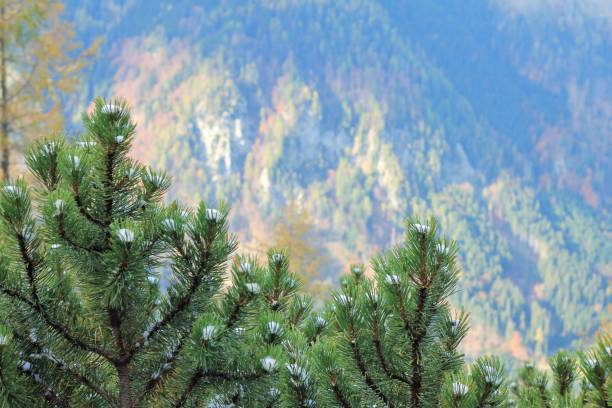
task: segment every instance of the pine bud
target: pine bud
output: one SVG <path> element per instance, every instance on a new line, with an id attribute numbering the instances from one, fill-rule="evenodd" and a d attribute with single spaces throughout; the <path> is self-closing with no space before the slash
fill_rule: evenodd
<path id="1" fill-rule="evenodd" d="M 133 180 L 134 179 L 135 179 L 138 174 L 138 169 L 135 167 L 130 167 L 127 173 L 128 178 Z"/>
<path id="2" fill-rule="evenodd" d="M 598 361 L 597 360 L 592 358 L 589 358 L 585 360 L 585 364 L 588 368 L 592 369 L 596 367 L 598 365 Z"/>
<path id="3" fill-rule="evenodd" d="M 465 396 L 468 392 L 468 386 L 462 383 L 456 382 L 455 381 L 452 385 L 453 394 L 456 396 Z"/>
<path id="4" fill-rule="evenodd" d="M 239 335 L 243 335 L 246 331 L 243 327 L 236 327 L 234 330 L 235 334 L 241 336 Z"/>
<path id="5" fill-rule="evenodd" d="M 167 218 L 162 221 L 162 225 L 168 230 L 172 231 L 176 230 L 176 222 L 173 220 L 175 219 Z"/>
<path id="6" fill-rule="evenodd" d="M 217 332 L 217 327 L 213 325 L 208 325 L 202 329 L 202 339 L 205 341 L 209 341 L 213 339 Z"/>
<path id="7" fill-rule="evenodd" d="M 278 322 L 274 321 L 270 321 L 267 325 L 269 334 L 275 336 L 281 336 L 283 332 L 283 330 L 281 326 Z"/>
<path id="8" fill-rule="evenodd" d="M 274 399 L 278 398 L 279 397 L 281 392 L 280 391 L 278 388 L 272 387 L 269 391 L 269 395 Z"/>
<path id="9" fill-rule="evenodd" d="M 363 273 L 363 269 L 359 266 L 355 266 L 352 268 L 352 272 L 356 275 L 361 275 Z"/>
<path id="10" fill-rule="evenodd" d="M 6 185 L 5 187 L 4 185 L 4 190 L 7 194 L 16 195 L 20 193 L 21 191 L 19 187 L 18 186 L 10 185 Z"/>
<path id="11" fill-rule="evenodd" d="M 309 376 L 304 368 L 296 364 L 287 364 L 286 366 L 291 376 L 293 377 L 291 381 L 295 386 L 307 385 L 309 381 Z"/>
<path id="12" fill-rule="evenodd" d="M 460 324 L 459 320 L 454 319 L 452 320 L 451 321 L 451 331 L 453 335 L 456 335 L 458 333 L 459 325 Z"/>
<path id="13" fill-rule="evenodd" d="M 341 305 L 346 306 L 347 306 L 351 303 L 352 299 L 349 297 L 343 294 L 340 294 L 338 297 L 338 301 Z"/>
<path id="14" fill-rule="evenodd" d="M 80 160 L 79 156 L 72 155 L 71 157 L 70 155 L 70 161 L 74 169 L 76 169 L 78 168 L 80 164 Z"/>
<path id="15" fill-rule="evenodd" d="M 57 199 L 55 202 L 55 211 L 54 215 L 56 216 L 60 216 L 63 210 L 64 205 L 64 201 L 60 199 Z"/>
<path id="16" fill-rule="evenodd" d="M 438 243 L 436 246 L 436 250 L 439 254 L 446 255 L 448 254 L 448 247 L 442 244 L 443 243 Z"/>
<path id="17" fill-rule="evenodd" d="M 125 136 L 121 135 L 119 135 L 115 137 L 116 142 L 119 144 L 120 144 L 125 140 Z"/>
<path id="18" fill-rule="evenodd" d="M 412 223 L 412 228 L 417 232 L 421 234 L 426 234 L 429 232 L 430 228 L 429 226 L 421 224 L 415 224 L 417 223 L 413 224 Z"/>
<path id="19" fill-rule="evenodd" d="M 277 367 L 277 360 L 270 356 L 268 356 L 260 360 L 261 364 L 263 368 L 266 372 L 273 372 Z"/>
<path id="20" fill-rule="evenodd" d="M 105 114 L 116 114 L 121 112 L 121 107 L 117 105 L 111 104 L 107 104 L 102 107 L 101 112 Z"/>
<path id="21" fill-rule="evenodd" d="M 57 243 L 55 243 L 51 245 L 51 249 L 59 249 L 61 246 L 61 244 Z"/>
<path id="22" fill-rule="evenodd" d="M 221 220 L 222 216 L 222 215 L 217 209 L 209 208 L 206 211 L 206 217 L 207 219 L 215 222 L 219 222 Z"/>
<path id="23" fill-rule="evenodd" d="M 243 272 L 247 274 L 250 274 L 252 271 L 253 266 L 251 262 L 245 261 L 244 261 L 240 263 L 240 268 L 242 271 Z"/>
<path id="24" fill-rule="evenodd" d="M 256 283 L 246 283 L 245 286 L 248 292 L 255 295 L 259 293 L 260 291 L 260 286 Z"/>
<path id="25" fill-rule="evenodd" d="M 484 377 L 486 382 L 493 385 L 497 385 L 496 386 L 500 384 L 502 380 L 500 373 L 493 367 L 489 365 L 484 365 L 483 368 Z"/>
<path id="26" fill-rule="evenodd" d="M 78 141 L 77 144 L 78 147 L 83 148 L 88 148 L 96 146 L 96 142 L 94 141 Z"/>
<path id="27" fill-rule="evenodd" d="M 277 264 L 281 263 L 284 257 L 282 253 L 274 253 L 271 258 L 273 262 Z"/>
<path id="28" fill-rule="evenodd" d="M 317 316 L 315 320 L 314 324 L 316 328 L 321 329 L 327 326 L 327 322 L 323 317 L 319 316 Z"/>
<path id="29" fill-rule="evenodd" d="M 132 243 L 134 240 L 134 233 L 131 229 L 122 228 L 118 231 L 117 235 L 120 241 L 121 241 L 125 243 Z"/>
<path id="30" fill-rule="evenodd" d="M 9 339 L 8 335 L 4 334 L 0 334 L 0 346 L 4 346 L 8 345 L 9 341 Z"/>
<path id="31" fill-rule="evenodd" d="M 33 226 L 29 224 L 27 224 L 23 226 L 22 230 L 22 234 L 25 241 L 28 242 L 32 241 L 35 235 L 34 233 Z"/>
<path id="32" fill-rule="evenodd" d="M 57 142 L 51 142 L 44 144 L 42 147 L 42 151 L 43 155 L 47 156 L 51 156 L 52 154 L 56 152 L 56 149 L 58 145 Z"/>
<path id="33" fill-rule="evenodd" d="M 385 280 L 388 284 L 393 285 L 398 285 L 400 284 L 400 280 L 398 276 L 396 275 L 387 275 L 385 278 Z"/>

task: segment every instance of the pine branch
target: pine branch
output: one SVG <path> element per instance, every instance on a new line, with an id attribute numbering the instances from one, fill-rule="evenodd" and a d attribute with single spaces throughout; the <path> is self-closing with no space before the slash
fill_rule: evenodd
<path id="1" fill-rule="evenodd" d="M 106 165 L 105 171 L 104 190 L 107 195 L 104 200 L 105 208 L 105 221 L 103 225 L 107 230 L 110 225 L 112 221 L 112 217 L 114 204 L 113 196 L 114 190 L 114 163 L 115 153 L 114 148 L 110 148 L 107 152 L 105 165 Z M 110 231 L 106 232 L 110 234 Z M 108 235 L 109 239 L 111 235 Z"/>
<path id="2" fill-rule="evenodd" d="M 141 402 L 143 402 L 147 395 L 152 391 L 164 381 L 164 376 L 162 371 L 158 369 L 159 371 L 159 375 L 151 375 L 143 388 L 142 392 L 137 397 L 134 402 L 134 408 Z M 169 357 L 162 362 L 162 367 L 167 365 L 172 366 L 176 361 L 181 351 L 185 345 L 185 341 L 190 331 L 184 330 L 181 334 L 179 339 L 178 344 L 172 351 Z"/>
<path id="3" fill-rule="evenodd" d="M 476 408 L 484 408 L 487 406 L 486 403 L 489 398 L 491 393 L 493 392 L 493 388 L 492 387 L 489 383 L 484 383 L 484 388 L 478 397 L 476 404 Z"/>
<path id="4" fill-rule="evenodd" d="M 79 186 L 77 182 L 72 182 L 73 195 L 76 203 L 80 213 L 85 218 L 92 223 L 104 229 L 105 224 L 101 221 L 93 217 L 87 210 L 83 204 L 82 199 L 80 195 Z"/>
<path id="5" fill-rule="evenodd" d="M 40 375 L 36 374 L 31 370 L 27 370 L 21 366 L 19 366 L 18 369 L 22 374 L 30 378 L 35 382 L 45 389 L 41 396 L 55 407 L 70 408 L 70 405 L 68 401 L 61 397 L 59 393 L 54 390 L 50 385 L 43 382 Z"/>
<path id="6" fill-rule="evenodd" d="M 116 346 L 119 351 L 120 356 L 125 357 L 126 355 L 126 348 L 125 344 L 121 330 L 121 320 L 119 311 L 115 308 L 109 307 L 107 311 L 108 316 L 112 334 Z"/>
<path id="7" fill-rule="evenodd" d="M 396 301 L 398 306 L 400 318 L 404 324 L 404 327 L 407 332 L 411 334 L 412 332 L 412 327 L 407 311 L 403 296 L 400 289 L 399 285 L 394 285 L 395 295 Z"/>
<path id="8" fill-rule="evenodd" d="M 146 332 L 144 336 L 137 341 L 135 346 L 130 354 L 129 359 L 130 359 L 144 347 L 145 341 L 153 337 L 157 333 L 163 329 L 169 324 L 172 323 L 177 316 L 189 307 L 197 291 L 201 285 L 205 270 L 208 265 L 209 253 L 207 247 L 204 251 L 204 258 L 197 272 L 193 277 L 189 288 L 186 294 L 178 300 L 167 314 L 161 319 L 156 322 L 151 329 Z"/>
<path id="9" fill-rule="evenodd" d="M 17 234 L 18 243 L 21 257 L 24 264 L 30 285 L 31 295 L 33 300 L 31 301 L 8 288 L 2 287 L 3 292 L 21 301 L 42 315 L 44 321 L 59 334 L 70 344 L 85 351 L 96 354 L 104 358 L 110 362 L 114 362 L 114 359 L 104 350 L 94 345 L 92 345 L 78 338 L 73 334 L 64 326 L 51 317 L 38 297 L 38 292 L 36 282 L 34 276 L 36 264 L 29 256 L 26 249 L 24 238 L 21 234 Z"/>
<path id="10" fill-rule="evenodd" d="M 234 303 L 234 306 L 230 312 L 226 321 L 226 330 L 231 330 L 240 317 L 241 311 L 249 304 L 250 298 L 246 298 L 240 297 L 237 302 Z"/>
<path id="11" fill-rule="evenodd" d="M 425 330 L 421 326 L 423 325 L 422 318 L 424 311 L 425 302 L 427 294 L 427 289 L 424 287 L 419 288 L 417 303 L 416 314 L 417 320 L 413 334 L 411 345 L 411 361 L 412 373 L 410 382 L 411 384 L 411 399 L 412 407 L 415 408 L 420 407 L 420 396 L 422 384 L 422 367 L 421 363 L 422 359 L 421 347 L 421 343 L 425 335 Z"/>
<path id="12" fill-rule="evenodd" d="M 413 281 L 417 285 L 418 289 L 417 303 L 415 313 L 415 323 L 411 335 L 412 339 L 411 344 L 411 366 L 412 370 L 410 382 L 411 402 L 412 408 L 419 408 L 421 405 L 422 377 L 422 355 L 421 344 L 426 334 L 426 322 L 424 321 L 425 305 L 427 299 L 428 293 L 427 289 L 433 281 L 432 276 L 428 276 L 428 272 L 426 255 L 426 239 L 424 235 L 420 238 L 420 270 L 418 275 Z"/>
<path id="13" fill-rule="evenodd" d="M 116 403 L 115 399 L 104 389 L 91 380 L 83 374 L 73 369 L 61 359 L 49 354 L 40 343 L 32 340 L 25 336 L 13 331 L 13 337 L 22 342 L 27 344 L 36 350 L 37 353 L 46 357 L 48 361 L 54 364 L 54 365 L 60 373 L 65 372 L 71 375 L 76 381 L 89 388 L 110 404 L 113 407 Z"/>
<path id="14" fill-rule="evenodd" d="M 237 374 L 233 375 L 222 371 L 205 371 L 201 368 L 198 368 L 191 376 L 184 391 L 183 391 L 178 399 L 173 406 L 175 408 L 182 408 L 193 391 L 197 386 L 201 380 L 206 379 L 215 382 L 220 382 L 227 381 L 225 382 L 242 381 L 252 381 L 261 378 L 264 374 L 261 372 L 256 372 L 241 374 Z"/>
<path id="15" fill-rule="evenodd" d="M 347 399 L 342 392 L 342 391 L 338 385 L 337 380 L 333 375 L 334 374 L 329 373 L 328 376 L 331 386 L 333 392 L 336 400 L 341 406 L 343 408 L 352 408 L 351 405 Z"/>
<path id="16" fill-rule="evenodd" d="M 64 219 L 63 214 L 57 215 L 58 227 L 58 232 L 60 237 L 67 243 L 72 247 L 82 251 L 98 253 L 103 252 L 104 248 L 97 246 L 85 246 L 80 244 L 69 237 L 66 231 L 64 223 Z"/>
<path id="17" fill-rule="evenodd" d="M 379 386 L 372 378 L 366 368 L 366 365 L 360 352 L 357 345 L 357 338 L 352 320 L 349 324 L 349 343 L 351 350 L 353 359 L 366 384 L 380 399 L 384 401 L 387 406 L 394 408 L 395 406 L 388 396 L 384 394 Z"/>
<path id="18" fill-rule="evenodd" d="M 176 402 L 173 406 L 173 408 L 183 408 L 188 398 L 192 392 L 204 375 L 204 371 L 201 369 L 197 369 L 194 373 L 190 378 L 187 386 Z"/>
<path id="19" fill-rule="evenodd" d="M 281 290 L 280 286 L 281 282 L 281 266 L 277 263 L 275 263 L 274 272 L 273 277 L 274 275 L 274 288 L 271 296 L 269 296 L 267 300 L 271 307 L 273 311 L 277 310 L 281 307 L 280 300 Z"/>
<path id="20" fill-rule="evenodd" d="M 373 308 L 372 319 L 372 336 L 375 348 L 376 353 L 381 367 L 385 374 L 392 379 L 396 380 L 409 385 L 410 381 L 403 376 L 397 373 L 391 371 L 386 360 L 382 347 L 382 342 L 380 337 L 379 328 L 379 324 L 377 316 L 377 305 L 374 303 L 372 303 Z"/>

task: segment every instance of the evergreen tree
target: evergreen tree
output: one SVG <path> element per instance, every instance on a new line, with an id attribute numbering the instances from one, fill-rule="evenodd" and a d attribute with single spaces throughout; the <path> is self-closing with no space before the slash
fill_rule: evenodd
<path id="1" fill-rule="evenodd" d="M 270 251 L 267 268 L 258 265 L 254 259 L 235 257 L 229 279 L 226 272 L 237 243 L 227 229 L 227 208 L 216 209 L 202 204 L 193 212 L 175 202 L 165 206 L 162 199 L 169 186 L 169 178 L 128 158 L 135 130 L 127 105 L 121 101 L 106 102 L 98 98 L 92 113 L 83 117 L 86 133 L 81 140 L 73 144 L 60 137 L 37 142 L 27 155 L 27 164 L 40 183 L 32 188 L 22 179 L 5 183 L 0 194 L 0 306 L 2 321 L 0 328 L 0 406 L 17 407 L 58 406 L 117 407 L 157 406 L 170 407 L 234 404 L 244 406 L 275 406 L 280 397 L 278 368 L 285 362 L 282 341 L 291 334 L 290 320 L 297 326 L 307 315 L 308 299 L 293 297 L 299 283 L 288 271 L 288 258 L 281 252 Z"/>
<path id="2" fill-rule="evenodd" d="M 561 351 L 548 359 L 550 372 L 540 370 L 529 362 L 518 371 L 518 381 L 513 383 L 510 387 L 511 391 L 510 403 L 519 407 L 550 408 L 583 407 L 602 407 L 606 408 L 612 406 L 612 382 L 610 373 L 612 372 L 612 339 L 608 336 L 602 336 L 594 348 L 584 353 L 573 354 L 567 351 Z"/>
<path id="3" fill-rule="evenodd" d="M 452 313 L 447 299 L 455 290 L 458 274 L 455 257 L 457 248 L 454 242 L 437 238 L 437 224 L 433 220 L 425 225 L 412 221 L 408 222 L 407 236 L 404 244 L 373 259 L 374 279 L 365 278 L 363 265 L 352 266 L 352 277 L 345 281 L 340 291 L 334 295 L 330 311 L 330 330 L 312 352 L 321 370 L 320 379 L 324 385 L 321 394 L 325 406 L 355 407 L 362 406 L 411 407 L 439 407 L 439 396 L 445 374 L 457 371 L 463 365 L 463 357 L 456 348 L 467 332 L 467 316 L 464 312 Z"/>

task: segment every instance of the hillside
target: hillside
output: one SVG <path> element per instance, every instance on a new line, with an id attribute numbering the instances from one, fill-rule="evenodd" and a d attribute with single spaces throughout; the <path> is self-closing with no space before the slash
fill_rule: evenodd
<path id="1" fill-rule="evenodd" d="M 612 12 L 602 3 L 602 12 L 595 15 L 577 5 L 569 11 L 552 1 L 526 8 L 522 2 L 481 1 L 407 2 L 363 0 L 345 1 L 268 0 L 95 2 L 70 0 L 66 12 L 84 42 L 101 35 L 105 41 L 99 58 L 91 71 L 81 101 L 91 100 L 92 95 L 123 96 L 131 102 L 140 131 L 135 150 L 139 159 L 170 170 L 175 182 L 172 195 L 188 202 L 225 199 L 233 205 L 234 228 L 245 243 L 254 243 L 269 231 L 288 200 L 299 200 L 316 221 L 322 247 L 337 261 L 325 272 L 336 279 L 349 261 L 365 261 L 377 249 L 399 240 L 407 214 L 438 217 L 446 234 L 460 241 L 463 277 L 454 301 L 472 312 L 474 329 L 468 343 L 468 352 L 495 349 L 521 359 L 540 355 L 591 337 L 606 316 L 612 275 L 610 152 L 612 124 Z M 82 105 L 69 112 L 76 117 L 86 106 Z"/>

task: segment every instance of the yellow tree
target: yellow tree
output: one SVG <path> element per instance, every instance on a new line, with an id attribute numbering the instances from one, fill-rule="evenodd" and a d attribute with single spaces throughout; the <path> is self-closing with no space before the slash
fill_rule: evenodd
<path id="1" fill-rule="evenodd" d="M 318 299 L 322 299 L 324 295 L 328 291 L 330 284 L 328 280 L 323 280 L 321 274 L 324 267 L 329 264 L 329 260 L 322 249 L 317 234 L 313 220 L 305 209 L 300 208 L 295 201 L 290 201 L 284 209 L 282 218 L 276 224 L 273 234 L 272 241 L 276 247 L 286 249 L 289 254 L 291 262 L 291 269 L 303 280 L 304 290 Z"/>
<path id="2" fill-rule="evenodd" d="M 82 49 L 74 40 L 74 33 L 70 25 L 60 19 L 64 7 L 60 2 L 51 0 L 0 0 L 0 170 L 5 181 L 10 176 L 12 153 L 23 145 L 25 140 L 42 133 L 59 132 L 63 125 L 63 120 L 60 103 L 63 96 L 75 90 L 79 80 L 79 74 L 89 62 L 97 47 L 97 42 L 87 49 Z"/>

